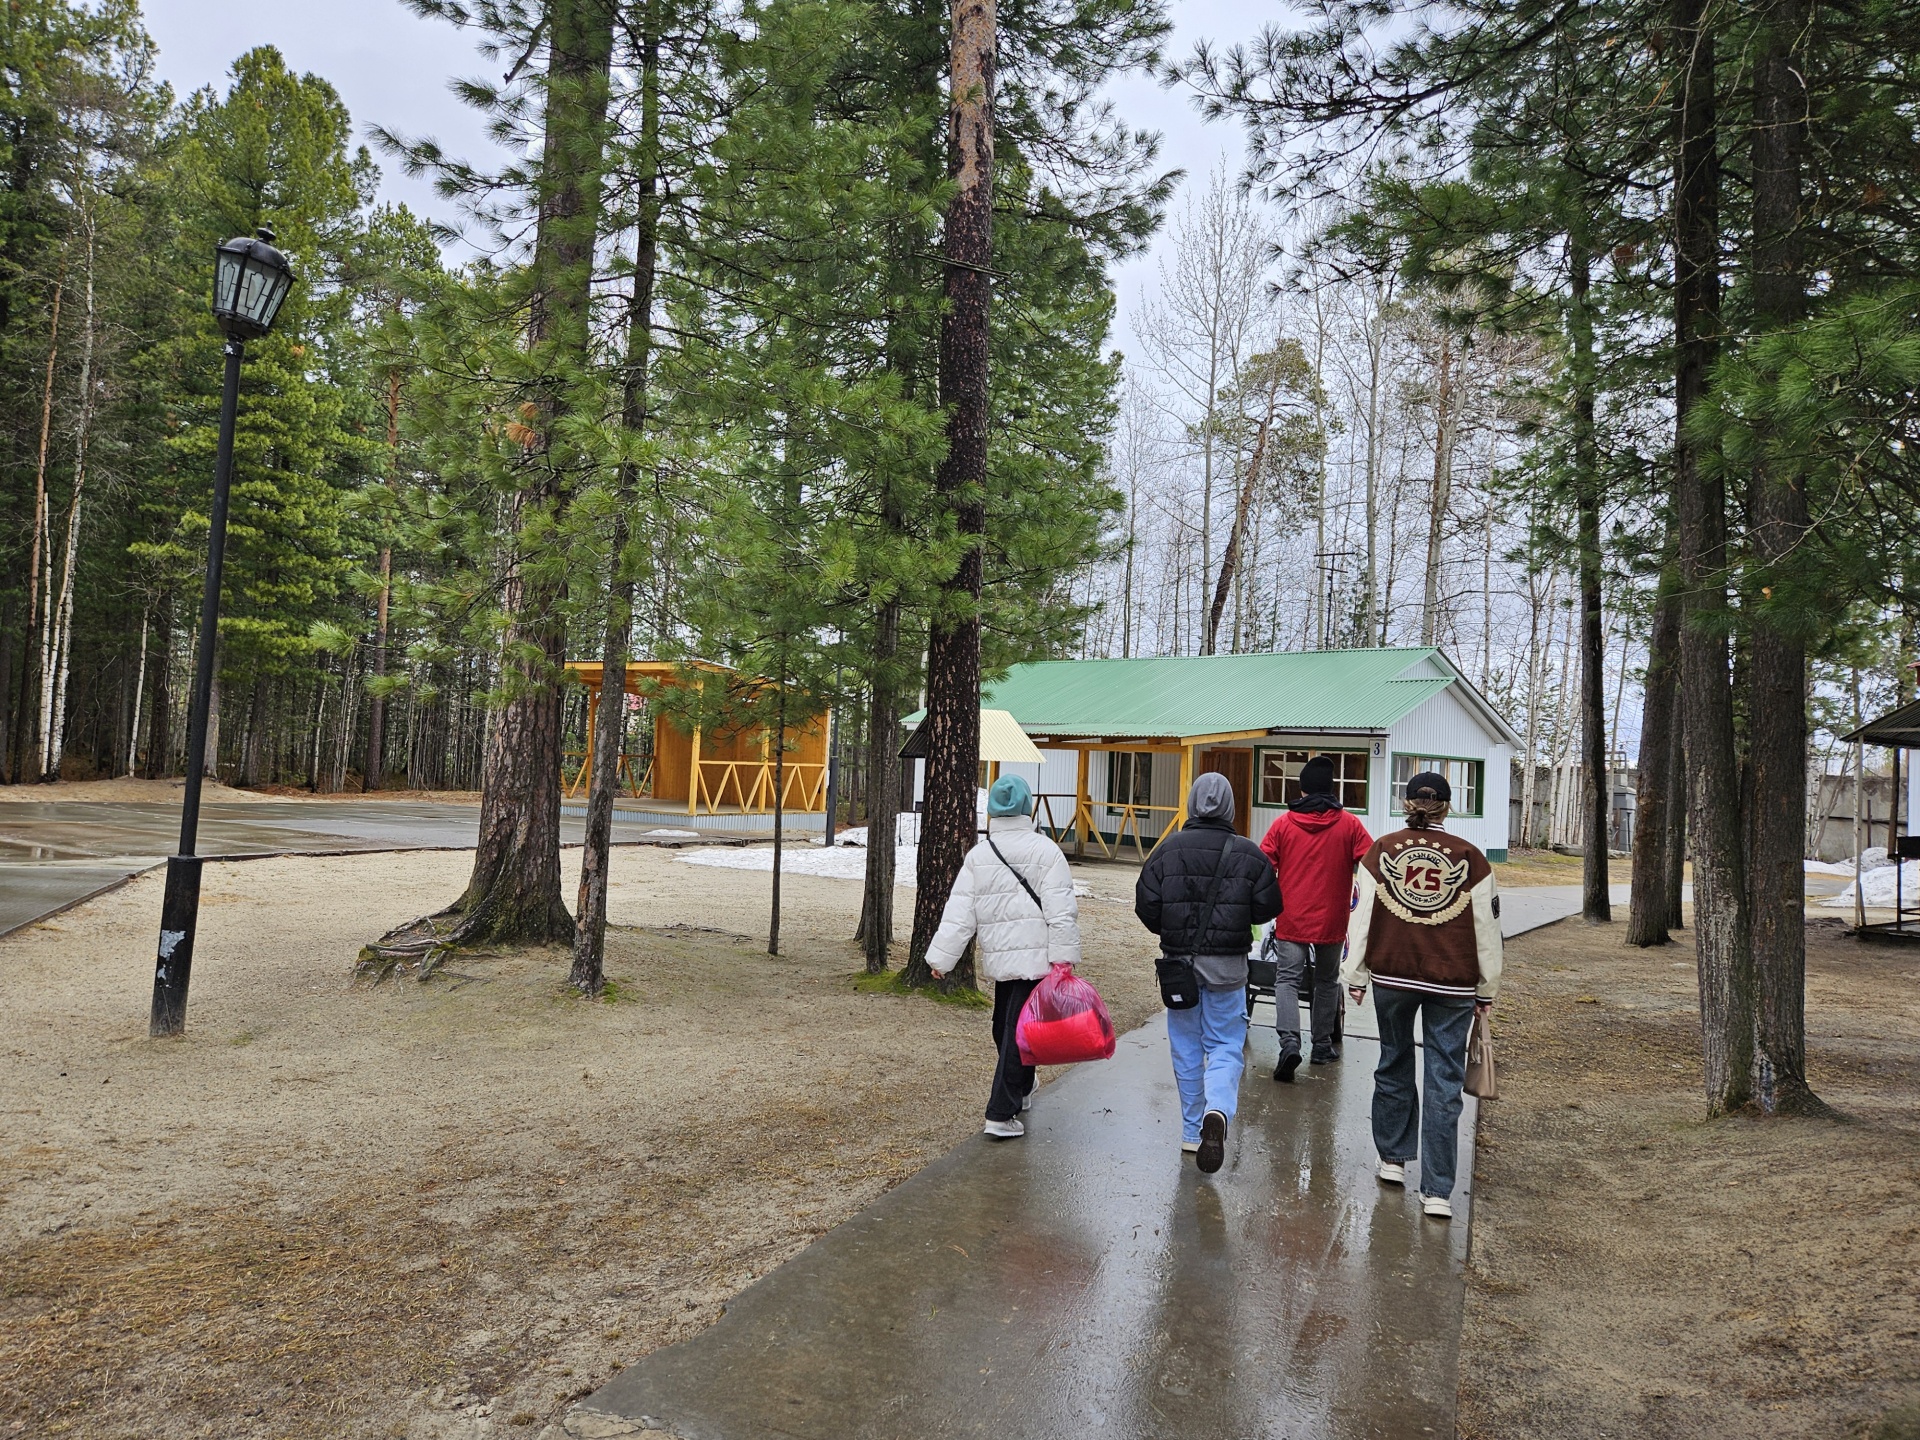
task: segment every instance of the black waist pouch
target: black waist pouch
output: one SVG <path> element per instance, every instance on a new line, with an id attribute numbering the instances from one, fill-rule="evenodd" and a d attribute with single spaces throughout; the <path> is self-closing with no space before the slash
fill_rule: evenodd
<path id="1" fill-rule="evenodd" d="M 1199 1003 L 1200 985 L 1191 957 L 1161 955 L 1155 962 L 1163 1004 L 1170 1010 L 1190 1009 Z"/>

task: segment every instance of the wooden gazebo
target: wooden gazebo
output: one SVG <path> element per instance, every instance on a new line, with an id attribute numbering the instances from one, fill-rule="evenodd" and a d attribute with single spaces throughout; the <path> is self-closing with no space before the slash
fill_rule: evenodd
<path id="1" fill-rule="evenodd" d="M 1912 702 L 1841 737 L 1842 742 L 1886 747 L 1891 759 L 1891 801 L 1887 823 L 1887 853 L 1895 862 L 1895 898 L 1893 921 L 1869 923 L 1865 918 L 1864 875 L 1861 870 L 1861 850 L 1872 842 L 1872 824 L 1858 829 L 1855 856 L 1856 937 L 1866 939 L 1912 942 L 1920 939 L 1920 926 L 1907 923 L 1913 913 L 1904 896 L 1904 867 L 1907 860 L 1920 859 L 1920 836 L 1901 834 L 1901 765 L 1903 751 L 1920 750 L 1920 701 Z M 1910 810 L 1914 796 L 1908 796 Z"/>
<path id="2" fill-rule="evenodd" d="M 622 788 L 631 795 L 698 815 L 771 813 L 775 808 L 776 751 L 772 729 L 749 727 L 717 732 L 685 727 L 671 706 L 655 703 L 662 693 L 684 684 L 689 669 L 723 679 L 736 673 L 712 662 L 631 661 L 626 667 L 625 692 L 640 698 L 652 732 L 651 760 L 637 767 L 632 755 L 621 755 Z M 784 811 L 821 813 L 825 811 L 827 776 L 825 712 L 814 711 L 787 725 L 780 785 Z M 567 672 L 590 692 L 585 752 L 568 752 L 563 779 L 567 799 L 585 794 L 591 780 L 597 698 L 604 681 L 604 666 L 596 660 L 568 664 Z"/>

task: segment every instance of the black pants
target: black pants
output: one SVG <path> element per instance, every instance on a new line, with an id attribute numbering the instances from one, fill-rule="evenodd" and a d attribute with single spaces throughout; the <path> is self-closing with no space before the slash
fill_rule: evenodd
<path id="1" fill-rule="evenodd" d="M 998 1060 L 985 1116 L 987 1120 L 1003 1121 L 1015 1118 L 1020 1113 L 1022 1101 L 1035 1088 L 1035 1068 L 1021 1063 L 1016 1037 L 1018 1017 L 1030 994 L 1039 982 L 1035 980 L 1003 980 L 995 982 L 992 1033 L 998 1052 Z"/>
<path id="2" fill-rule="evenodd" d="M 1341 1042 L 1344 997 L 1339 978 L 1345 942 L 1315 943 L 1276 941 L 1275 1021 L 1281 1053 L 1299 1054 L 1301 1047 L 1299 1025 L 1301 1000 L 1310 1000 L 1313 1054 L 1324 1058 L 1337 1052 Z"/>

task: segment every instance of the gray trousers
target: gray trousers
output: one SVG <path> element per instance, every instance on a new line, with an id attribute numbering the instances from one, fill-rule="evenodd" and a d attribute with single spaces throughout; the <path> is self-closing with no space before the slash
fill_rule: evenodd
<path id="1" fill-rule="evenodd" d="M 1313 1048 L 1323 1054 L 1337 1048 L 1342 1034 L 1343 999 L 1339 978 L 1344 945 L 1341 941 L 1312 944 L 1275 939 L 1271 945 L 1276 964 L 1275 995 L 1275 1025 L 1282 1053 L 1298 1054 L 1302 1047 L 1298 1028 L 1301 1001 L 1310 1000 Z"/>

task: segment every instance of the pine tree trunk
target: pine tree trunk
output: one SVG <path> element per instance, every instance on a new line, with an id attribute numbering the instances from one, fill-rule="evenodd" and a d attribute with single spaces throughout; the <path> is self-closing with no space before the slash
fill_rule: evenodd
<path id="1" fill-rule="evenodd" d="M 12 763 L 11 744 L 14 693 L 13 659 L 14 641 L 14 597 L 10 594 L 5 597 L 4 609 L 0 609 L 0 783 L 12 784 L 16 773 Z"/>
<path id="2" fill-rule="evenodd" d="M 630 537 L 626 506 L 623 502 L 614 516 L 610 562 L 610 578 L 602 657 L 602 680 L 594 729 L 587 810 L 573 936 L 573 958 L 568 983 L 585 995 L 597 997 L 604 989 L 604 954 L 613 812 L 620 782 L 620 762 L 624 749 L 627 701 L 626 683 L 635 584 L 624 554 Z"/>
<path id="3" fill-rule="evenodd" d="M 1750 1104 L 1754 1029 L 1753 977 L 1726 622 L 1727 519 L 1724 483 L 1703 460 L 1689 431 L 1690 418 L 1706 396 L 1720 328 L 1720 304 L 1715 32 L 1705 22 L 1706 0 L 1674 0 L 1674 52 L 1680 69 L 1673 90 L 1677 136 L 1674 214 L 1676 400 L 1675 489 L 1682 602 L 1680 622 L 1681 680 L 1685 695 L 1687 787 L 1695 895 L 1694 917 L 1702 1024 L 1705 1094 L 1710 1115 L 1735 1111 Z"/>
<path id="4" fill-rule="evenodd" d="M 1543 605 L 1530 577 L 1529 636 L 1524 764 L 1520 789 L 1522 813 L 1518 843 L 1524 848 L 1537 848 L 1538 837 L 1535 813 L 1537 803 L 1539 735 L 1543 661 L 1540 631 Z"/>
<path id="5" fill-rule="evenodd" d="M 1568 235 L 1570 280 L 1569 327 L 1573 383 L 1573 443 L 1579 534 L 1582 784 L 1584 819 L 1582 914 L 1587 923 L 1611 922 L 1608 863 L 1611 823 L 1611 790 L 1608 765 L 1605 702 L 1605 629 L 1602 602 L 1601 510 L 1603 497 L 1595 429 L 1596 382 L 1591 294 L 1591 247 L 1581 226 Z"/>
<path id="6" fill-rule="evenodd" d="M 893 932 L 901 762 L 899 758 L 899 701 L 893 670 L 898 650 L 899 602 L 892 601 L 881 607 L 876 627 L 875 652 L 868 729 L 868 834 L 864 894 L 858 936 L 863 946 L 867 974 L 881 974 L 888 968 Z"/>
<path id="7" fill-rule="evenodd" d="M 157 631 L 150 661 L 150 707 L 147 754 L 141 773 L 148 779 L 162 778 L 170 769 L 171 745 L 171 720 L 169 686 L 173 637 L 173 597 L 168 593 L 161 596 L 155 606 Z"/>
<path id="8" fill-rule="evenodd" d="M 787 712 L 787 670 L 783 663 L 779 682 L 781 686 L 774 739 L 774 815 L 773 860 L 768 955 L 779 957 L 782 864 L 784 857 L 784 821 L 785 735 Z"/>
<path id="9" fill-rule="evenodd" d="M 1678 639 L 1674 638 L 1674 667 L 1674 719 L 1672 723 L 1672 750 L 1667 760 L 1667 929 L 1686 929 L 1686 803 L 1686 693 L 1678 683 Z"/>
<path id="10" fill-rule="evenodd" d="M 639 485 L 638 466 L 626 461 L 620 468 L 610 559 L 609 591 L 602 658 L 602 682 L 592 758 L 570 983 L 587 996 L 599 996 L 604 986 L 604 953 L 613 807 L 618 792 L 627 713 L 625 678 L 631 642 L 635 580 L 624 553 L 630 540 L 628 514 Z M 657 265 L 657 204 L 659 121 L 659 3 L 645 5 L 641 37 L 642 149 L 633 291 L 628 316 L 626 364 L 623 386 L 622 424 L 634 437 L 644 436 L 648 425 L 653 306 Z"/>
<path id="11" fill-rule="evenodd" d="M 1770 620 L 1765 598 L 1753 595 L 1747 604 L 1754 617 L 1751 635 L 1751 694 L 1748 723 L 1747 873 L 1757 1013 L 1754 1089 L 1762 1110 L 1794 1113 L 1824 1111 L 1805 1079 L 1805 974 L 1804 859 L 1806 831 L 1808 661 L 1804 640 Z M 1797 46 L 1806 22 L 1805 0 L 1772 0 L 1763 13 L 1754 84 L 1751 294 L 1755 321 L 1762 330 L 1790 326 L 1804 314 L 1805 294 L 1801 173 L 1809 99 Z M 1809 527 L 1804 475 L 1781 446 L 1763 445 L 1751 480 L 1753 549 L 1764 582 L 1781 583 L 1780 570 Z"/>
<path id="12" fill-rule="evenodd" d="M 941 401 L 948 411 L 947 450 L 936 476 L 936 491 L 955 516 L 957 532 L 970 543 L 954 575 L 943 588 L 930 635 L 927 676 L 926 804 L 919 853 L 915 915 L 906 980 L 921 985 L 930 977 L 924 958 L 965 853 L 975 840 L 979 759 L 980 625 L 987 447 L 992 174 L 996 33 L 995 0 L 955 0 L 952 18 L 948 172 L 957 186 L 945 218 L 946 275 L 940 349 Z M 950 988 L 973 988 L 970 958 L 949 976 Z"/>
<path id="13" fill-rule="evenodd" d="M 510 524 L 516 550 L 502 595 L 510 621 L 503 657 L 502 687 L 509 693 L 491 733 L 483 765 L 481 814 L 474 867 L 467 890 L 453 908 L 462 916 L 455 933 L 460 943 L 560 943 L 572 940 L 574 927 L 561 895 L 559 854 L 563 704 L 558 685 L 565 661 L 564 586 L 530 570 L 525 535 L 538 516 L 564 509 L 574 484 L 573 467 L 556 433 L 568 407 L 568 376 L 585 368 L 589 351 L 593 266 L 605 148 L 610 63 L 616 7 L 608 0 L 557 0 L 549 9 L 549 60 L 529 341 L 550 380 L 538 392 L 541 451 L 533 479 L 513 497 Z"/>
<path id="14" fill-rule="evenodd" d="M 1643 700 L 1627 944 L 1641 948 L 1670 943 L 1667 902 L 1668 846 L 1672 838 L 1668 807 L 1685 803 L 1672 789 L 1672 758 L 1678 694 L 1678 604 L 1671 567 L 1663 569 L 1660 591 L 1653 615 L 1643 687 Z"/>
<path id="15" fill-rule="evenodd" d="M 385 768 L 385 695 L 376 689 L 372 694 L 369 710 L 367 747 L 363 768 L 362 791 L 366 792 L 381 789 Z M 391 592 L 391 547 L 383 545 L 380 558 L 381 590 L 377 601 L 375 638 L 372 650 L 372 674 L 375 679 L 384 679 L 387 670 L 389 613 Z"/>
<path id="16" fill-rule="evenodd" d="M 247 716 L 243 733 L 237 780 L 238 786 L 251 788 L 261 783 L 261 755 L 266 715 L 265 678 L 257 675 L 250 690 Z"/>
<path id="17" fill-rule="evenodd" d="M 1558 699 L 1555 709 L 1548 833 L 1549 843 L 1572 844 L 1574 840 L 1571 808 L 1567 805 L 1567 792 L 1571 778 L 1567 772 L 1577 750 L 1571 739 L 1571 717 L 1568 710 L 1574 702 L 1575 690 L 1568 682 L 1573 673 L 1575 614 L 1570 608 L 1563 624 L 1560 652 Z"/>
<path id="18" fill-rule="evenodd" d="M 216 642 L 213 661 L 202 777 L 218 782 L 221 730 L 224 689 L 219 668 L 220 653 Z"/>

